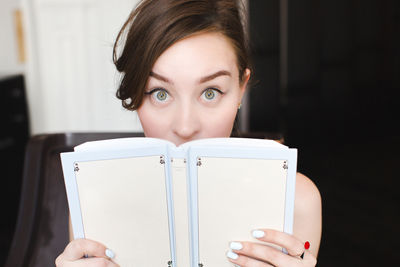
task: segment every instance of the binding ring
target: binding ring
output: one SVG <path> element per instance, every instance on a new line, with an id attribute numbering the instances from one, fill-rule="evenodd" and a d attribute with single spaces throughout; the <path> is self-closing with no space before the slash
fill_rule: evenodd
<path id="1" fill-rule="evenodd" d="M 288 168 L 288 164 L 286 160 L 285 160 L 283 164 L 283 169 L 287 170 Z"/>
<path id="2" fill-rule="evenodd" d="M 78 163 L 74 163 L 74 172 L 78 172 L 79 170 L 79 168 Z"/>

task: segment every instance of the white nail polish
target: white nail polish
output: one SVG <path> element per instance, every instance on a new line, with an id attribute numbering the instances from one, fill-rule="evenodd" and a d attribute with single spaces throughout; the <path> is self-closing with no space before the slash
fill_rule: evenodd
<path id="1" fill-rule="evenodd" d="M 113 251 L 107 248 L 105 251 L 105 255 L 111 259 L 115 257 L 115 255 Z"/>
<path id="2" fill-rule="evenodd" d="M 226 255 L 227 255 L 227 257 L 234 260 L 238 259 L 239 255 L 238 257 L 238 254 L 235 253 L 230 250 L 231 251 L 228 251 Z"/>
<path id="3" fill-rule="evenodd" d="M 230 248 L 233 250 L 240 250 L 244 247 L 243 246 L 240 242 L 231 242 L 230 244 Z"/>
<path id="4" fill-rule="evenodd" d="M 253 237 L 257 238 L 261 238 L 265 236 L 265 232 L 264 232 L 260 230 L 254 230 L 252 233 Z"/>

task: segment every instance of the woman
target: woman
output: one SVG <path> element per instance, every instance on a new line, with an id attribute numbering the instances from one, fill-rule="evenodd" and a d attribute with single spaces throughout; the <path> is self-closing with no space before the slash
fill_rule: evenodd
<path id="1" fill-rule="evenodd" d="M 165 139 L 173 142 L 177 145 L 195 139 L 213 137 L 227 137 L 231 135 L 235 118 L 251 74 L 238 1 L 230 0 L 143 0 L 131 14 L 118 35 L 114 48 L 114 62 L 117 68 L 122 74 L 122 79 L 117 95 L 125 108 L 137 111 L 146 136 Z M 296 184 L 295 210 L 293 235 L 269 229 L 260 229 L 253 232 L 253 236 L 261 243 L 232 241 L 227 249 L 227 260 L 239 266 L 315 266 L 321 235 L 321 202 L 318 190 L 312 182 L 304 175 L 298 174 Z M 102 244 L 95 241 L 81 239 L 72 241 L 56 261 L 57 266 L 116 266 L 112 261 L 113 253 Z M 118 54 L 118 44 L 126 33 L 125 42 L 122 52 Z M 269 245 L 273 244 L 286 248 L 288 255 Z"/>

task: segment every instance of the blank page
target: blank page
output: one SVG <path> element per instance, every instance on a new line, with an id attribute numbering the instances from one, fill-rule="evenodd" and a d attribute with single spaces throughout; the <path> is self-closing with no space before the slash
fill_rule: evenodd
<path id="1" fill-rule="evenodd" d="M 245 159 L 201 157 L 201 166 L 197 166 L 198 174 L 199 234 L 199 260 L 205 266 L 231 267 L 233 265 L 226 259 L 226 253 L 229 248 L 229 241 L 257 241 L 250 236 L 253 229 L 270 228 L 283 231 L 284 225 L 285 199 L 287 171 L 284 160 Z"/>
<path id="2" fill-rule="evenodd" d="M 75 172 L 79 195 L 85 238 L 96 240 L 113 250 L 116 256 L 114 261 L 121 266 L 140 266 L 144 267 L 165 266 L 170 259 L 168 218 L 167 207 L 164 164 L 160 164 L 160 156 L 150 156 L 119 159 L 78 162 L 79 170 Z"/>

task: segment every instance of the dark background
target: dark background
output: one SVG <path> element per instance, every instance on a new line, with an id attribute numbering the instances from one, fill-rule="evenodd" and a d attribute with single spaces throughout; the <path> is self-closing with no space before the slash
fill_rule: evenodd
<path id="1" fill-rule="evenodd" d="M 287 5 L 281 0 L 250 0 L 250 35 L 254 68 L 253 85 L 250 91 L 250 130 L 260 132 L 275 132 L 284 134 L 286 145 L 298 148 L 298 170 L 312 179 L 321 191 L 323 206 L 323 234 L 317 266 L 398 266 L 399 237 L 400 216 L 399 207 L 399 177 L 395 171 L 400 162 L 400 143 L 398 111 L 400 84 L 400 0 L 300 0 L 287 0 Z M 281 40 L 283 35 L 287 36 L 287 49 Z M 284 8 L 287 13 L 287 20 L 282 14 Z"/>
<path id="2" fill-rule="evenodd" d="M 0 143 L 0 165 L 1 189 L 0 198 L 1 208 L 0 231 L 0 267 L 4 264 L 13 236 L 17 217 L 21 187 L 23 163 L 25 149 L 29 136 L 29 128 L 27 106 L 25 90 L 25 83 L 22 75 L 0 75 L 0 108 L 1 120 Z"/>

